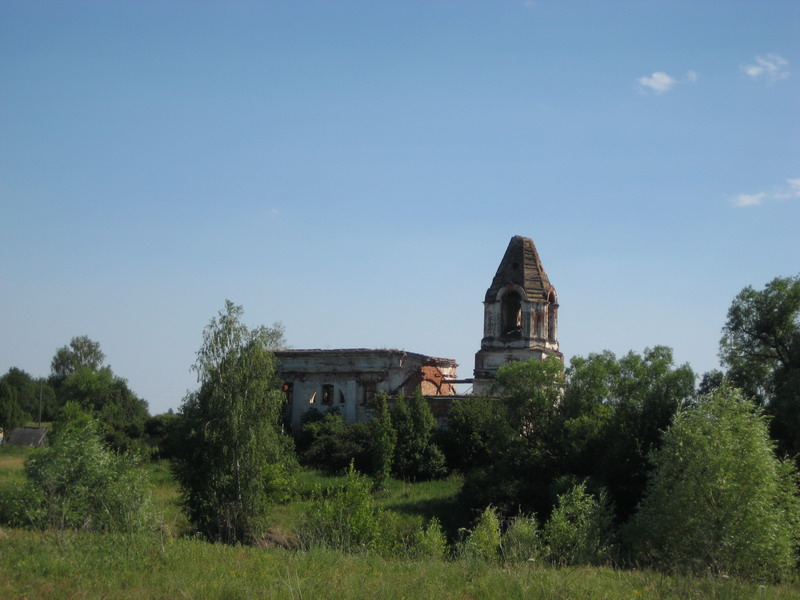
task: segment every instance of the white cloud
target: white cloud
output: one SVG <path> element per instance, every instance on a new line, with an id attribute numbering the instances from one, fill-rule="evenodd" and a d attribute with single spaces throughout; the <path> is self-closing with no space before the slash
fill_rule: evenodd
<path id="1" fill-rule="evenodd" d="M 755 56 L 755 64 L 749 64 L 741 65 L 741 70 L 753 79 L 758 79 L 763 76 L 770 81 L 775 81 L 788 78 L 790 74 L 786 68 L 790 62 L 776 54 L 771 53 L 764 56 Z"/>
<path id="2" fill-rule="evenodd" d="M 695 83 L 697 82 L 699 78 L 699 74 L 693 71 L 694 70 L 688 70 L 685 76 L 685 81 L 688 83 Z"/>
<path id="3" fill-rule="evenodd" d="M 735 204 L 740 207 L 749 206 L 760 205 L 767 196 L 766 192 L 761 192 L 756 194 L 741 194 L 735 198 Z"/>
<path id="4" fill-rule="evenodd" d="M 739 207 L 754 206 L 762 204 L 766 201 L 791 199 L 792 198 L 800 198 L 800 179 L 786 179 L 786 185 L 777 188 L 770 192 L 761 192 L 754 194 L 739 194 L 734 200 L 734 204 Z"/>
<path id="5" fill-rule="evenodd" d="M 660 94 L 669 91 L 677 82 L 676 80 L 664 72 L 654 72 L 651 76 L 638 78 L 637 81 L 642 87 L 650 90 L 657 94 Z"/>

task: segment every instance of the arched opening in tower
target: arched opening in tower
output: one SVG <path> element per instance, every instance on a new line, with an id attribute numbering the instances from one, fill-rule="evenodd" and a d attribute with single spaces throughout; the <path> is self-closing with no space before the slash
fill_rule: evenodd
<path id="1" fill-rule="evenodd" d="M 558 306 L 556 300 L 555 294 L 552 290 L 548 296 L 548 341 L 554 342 L 556 340 L 557 314 L 557 310 Z"/>
<path id="2" fill-rule="evenodd" d="M 510 292 L 503 295 L 502 306 L 502 335 L 508 337 L 521 337 L 522 314 L 521 297 L 517 292 Z"/>

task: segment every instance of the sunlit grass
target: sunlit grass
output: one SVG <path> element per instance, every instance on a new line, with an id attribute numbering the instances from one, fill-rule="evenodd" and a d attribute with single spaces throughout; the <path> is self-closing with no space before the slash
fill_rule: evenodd
<path id="1" fill-rule="evenodd" d="M 586 598 L 728 598 L 732 599 L 771 598 L 781 599 L 798 598 L 800 588 L 792 585 L 763 586 L 726 579 L 707 579 L 670 577 L 650 572 L 589 568 L 554 569 L 532 564 L 509 568 L 460 561 L 412 560 L 349 555 L 323 550 L 304 552 L 211 544 L 192 538 L 177 539 L 148 536 L 103 535 L 73 532 L 45 533 L 9 529 L 0 534 L 0 598 L 84 598 L 88 597 L 141 598 L 303 598 L 384 599 L 449 598 L 504 599 L 511 598 L 551 599 Z"/>

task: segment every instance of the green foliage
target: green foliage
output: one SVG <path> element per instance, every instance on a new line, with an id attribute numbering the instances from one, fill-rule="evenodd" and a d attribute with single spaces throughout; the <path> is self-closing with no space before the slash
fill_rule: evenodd
<path id="1" fill-rule="evenodd" d="M 538 522 L 534 515 L 517 515 L 511 520 L 502 537 L 502 553 L 504 561 L 508 563 L 517 563 L 540 560 L 544 554 L 544 549 L 542 535 Z"/>
<path id="2" fill-rule="evenodd" d="M 67 378 L 70 374 L 79 369 L 84 368 L 94 371 L 98 370 L 106 358 L 100 348 L 100 344 L 85 336 L 72 337 L 69 345 L 58 349 L 51 362 L 51 376 L 55 382 L 60 382 Z"/>
<path id="3" fill-rule="evenodd" d="M 477 560 L 495 563 L 500 560 L 501 540 L 500 520 L 496 509 L 488 505 L 481 514 L 474 527 L 459 546 L 459 557 L 469 560 Z"/>
<path id="4" fill-rule="evenodd" d="M 368 423 L 359 423 L 347 425 L 338 410 L 331 410 L 323 413 L 315 410 L 306 413 L 301 423 L 301 429 L 297 439 L 299 459 L 302 464 L 320 469 L 330 474 L 343 473 L 352 462 L 361 473 L 371 473 L 373 468 L 372 457 L 373 434 Z"/>
<path id="5" fill-rule="evenodd" d="M 87 367 L 79 367 L 68 375 L 60 385 L 59 394 L 64 403 L 74 402 L 84 410 L 93 413 L 103 425 L 105 437 L 111 446 L 118 450 L 130 450 L 139 446 L 135 443 L 144 436 L 144 425 L 149 416 L 146 402 L 135 395 L 128 387 L 125 379 L 115 376 L 109 367 L 93 370 Z"/>
<path id="6" fill-rule="evenodd" d="M 623 520 L 629 518 L 643 494 L 650 469 L 649 454 L 660 445 L 662 432 L 668 427 L 674 414 L 694 397 L 694 373 L 688 365 L 674 366 L 671 348 L 657 346 L 640 354 L 632 352 L 618 359 L 610 352 L 573 358 L 568 374 L 569 382 L 562 410 L 566 418 L 564 425 L 564 460 L 562 473 L 590 479 L 596 485 L 607 489 L 616 508 L 618 517 Z"/>
<path id="7" fill-rule="evenodd" d="M 106 448 L 100 439 L 96 422 L 89 416 L 70 409 L 71 420 L 61 422 L 51 437 L 50 446 L 31 457 L 24 467 L 29 481 L 3 500 L 0 515 L 10 525 L 62 529 L 71 528 L 106 532 L 110 531 L 127 532 L 140 531 L 153 525 L 149 496 L 146 491 L 144 476 L 132 455 L 119 455 Z"/>
<path id="8" fill-rule="evenodd" d="M 398 478 L 410 481 L 436 479 L 446 474 L 444 456 L 433 440 L 437 425 L 428 403 L 418 388 L 410 399 L 406 400 L 402 394 L 398 395 L 391 409 L 391 421 L 396 433 L 396 443 L 393 462 L 393 473 Z"/>
<path id="9" fill-rule="evenodd" d="M 800 276 L 775 278 L 760 291 L 747 286 L 737 295 L 729 309 L 720 344 L 720 357 L 728 370 L 727 376 L 731 382 L 767 408 L 767 413 L 774 417 L 771 423 L 771 431 L 782 452 L 800 456 Z"/>
<path id="10" fill-rule="evenodd" d="M 379 393 L 374 397 L 375 409 L 375 415 L 370 424 L 372 433 L 372 449 L 374 486 L 376 490 L 384 488 L 391 473 L 395 447 L 397 442 L 397 435 L 392 424 L 391 417 L 388 409 L 387 396 L 383 393 Z"/>
<path id="11" fill-rule="evenodd" d="M 28 416 L 28 420 L 38 420 L 40 413 L 42 421 L 52 421 L 55 417 L 57 405 L 54 389 L 44 378 L 35 379 L 23 370 L 13 367 L 0 378 L 0 386 L 4 383 L 8 384 L 16 393 L 16 400 L 21 410 Z"/>
<path id="12" fill-rule="evenodd" d="M 603 493 L 597 498 L 587 492 L 585 485 L 581 483 L 572 487 L 568 492 L 558 496 L 557 504 L 543 528 L 543 537 L 548 557 L 556 565 L 594 565 L 607 564 L 610 560 L 613 551 L 612 534 L 612 526 L 613 514 Z"/>
<path id="13" fill-rule="evenodd" d="M 116 600 L 139 600 L 143 598 L 187 598 L 256 600 L 266 598 L 277 600 L 317 599 L 356 600 L 418 600 L 439 599 L 524 600 L 602 599 L 606 600 L 659 599 L 792 600 L 798 597 L 798 585 L 767 586 L 730 579 L 674 577 L 655 572 L 591 567 L 556 569 L 530 564 L 516 566 L 481 564 L 473 562 L 389 558 L 368 554 L 349 554 L 320 547 L 304 552 L 211 544 L 192 536 L 164 540 L 155 536 L 99 535 L 68 531 L 57 535 L 21 530 L 4 531 L 0 556 L 0 598 L 57 598 L 63 600 L 112 597 Z"/>
<path id="14" fill-rule="evenodd" d="M 4 381 L 0 380 L 0 428 L 4 428 L 4 438 L 7 440 L 12 430 L 16 427 L 25 424 L 30 417 L 20 406 L 17 400 L 17 391 Z"/>
<path id="15" fill-rule="evenodd" d="M 213 539 L 231 543 L 255 541 L 265 526 L 264 521 L 269 503 L 287 498 L 292 461 L 291 440 L 282 432 L 281 423 L 284 398 L 276 372 L 274 356 L 270 350 L 282 336 L 264 326 L 250 330 L 241 322 L 242 308 L 226 300 L 226 306 L 205 328 L 195 367 L 201 385 L 197 392 L 189 394 L 184 401 L 175 435 L 180 450 L 173 463 L 176 476 L 180 484 L 184 505 L 191 520 L 201 533 Z"/>
<path id="16" fill-rule="evenodd" d="M 637 560 L 646 560 L 663 569 L 702 574 L 726 574 L 750 579 L 771 580 L 789 576 L 796 565 L 800 514 L 795 473 L 787 464 L 782 464 L 775 458 L 764 418 L 738 390 L 723 387 L 700 400 L 697 406 L 680 412 L 665 435 L 663 445 L 653 456 L 655 467 L 646 496 L 630 524 L 625 537 Z"/>
<path id="17" fill-rule="evenodd" d="M 423 559 L 428 559 L 443 560 L 447 557 L 449 550 L 446 537 L 440 522 L 436 517 L 432 517 L 426 527 L 420 527 L 414 534 L 409 555 L 413 557 Z"/>
<path id="18" fill-rule="evenodd" d="M 386 534 L 385 515 L 376 507 L 371 491 L 372 486 L 370 480 L 356 471 L 351 465 L 341 486 L 324 494 L 319 487 L 313 493 L 311 506 L 300 534 L 302 544 L 306 548 L 317 546 L 323 546 L 347 552 L 356 552 L 379 551 L 386 545 Z"/>

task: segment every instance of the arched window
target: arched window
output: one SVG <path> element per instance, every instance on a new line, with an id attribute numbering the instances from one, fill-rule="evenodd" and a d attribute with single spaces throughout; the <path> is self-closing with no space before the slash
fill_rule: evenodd
<path id="1" fill-rule="evenodd" d="M 512 336 L 517 337 L 521 336 L 522 309 L 521 300 L 519 293 L 513 291 L 505 294 L 502 299 L 502 325 L 501 334 L 507 337 Z"/>
<path id="2" fill-rule="evenodd" d="M 556 341 L 557 323 L 557 310 L 558 306 L 556 300 L 555 292 L 551 290 L 550 294 L 548 296 L 548 341 L 552 342 Z"/>

